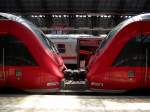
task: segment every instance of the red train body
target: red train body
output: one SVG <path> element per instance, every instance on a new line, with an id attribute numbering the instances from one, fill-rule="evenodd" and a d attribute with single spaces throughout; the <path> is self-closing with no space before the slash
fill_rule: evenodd
<path id="1" fill-rule="evenodd" d="M 47 39 L 44 35 L 38 28 L 28 21 L 19 17 L 9 14 L 4 13 L 0 13 L 0 16 L 4 18 L 5 19 L 0 19 L 0 87 L 9 86 L 13 87 L 27 91 L 34 92 L 49 92 L 57 90 L 61 88 L 61 81 L 62 81 L 64 77 L 63 73 L 64 65 L 62 58 L 59 56 L 50 40 Z"/>
<path id="2" fill-rule="evenodd" d="M 114 28 L 103 41 L 100 46 L 96 53 L 92 58 L 90 61 L 89 67 L 89 71 L 87 75 L 87 79 L 89 87 L 92 90 L 112 92 L 122 92 L 128 90 L 140 88 L 150 88 L 150 14 L 142 14 L 137 16 L 136 16 L 124 21 Z"/>

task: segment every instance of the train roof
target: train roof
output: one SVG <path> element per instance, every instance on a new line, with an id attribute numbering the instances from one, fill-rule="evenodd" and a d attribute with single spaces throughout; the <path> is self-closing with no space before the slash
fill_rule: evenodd
<path id="1" fill-rule="evenodd" d="M 0 13 L 0 20 L 6 19 L 14 21 L 19 23 L 27 27 L 32 30 L 34 29 L 32 28 L 36 29 L 38 27 L 31 22 L 19 16 L 13 15 L 14 14 L 4 13 Z"/>
<path id="2" fill-rule="evenodd" d="M 131 17 L 131 18 L 126 20 L 122 22 L 118 25 L 116 26 L 120 26 L 120 29 L 129 24 L 133 22 L 144 21 L 150 21 L 150 13 L 144 13 L 146 14 L 142 14 L 135 16 Z"/>
<path id="3" fill-rule="evenodd" d="M 150 13 L 145 13 L 147 14 L 141 14 L 133 17 L 126 20 L 125 20 L 112 29 L 103 40 L 103 41 L 100 45 L 99 49 L 103 47 L 107 42 L 113 38 L 115 38 L 115 35 L 128 25 L 134 22 L 143 21 L 150 21 Z"/>
<path id="4" fill-rule="evenodd" d="M 15 21 L 18 21 L 22 19 L 20 16 L 16 16 L 12 14 L 6 13 L 0 13 L 0 18 L 3 19 L 7 19 Z"/>
<path id="5" fill-rule="evenodd" d="M 146 14 L 141 14 L 133 17 L 131 18 L 135 20 L 133 21 L 139 21 L 146 20 L 150 20 L 150 13 L 144 13 Z"/>

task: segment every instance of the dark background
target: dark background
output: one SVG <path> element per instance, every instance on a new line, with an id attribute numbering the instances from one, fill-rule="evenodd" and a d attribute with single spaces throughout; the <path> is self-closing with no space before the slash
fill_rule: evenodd
<path id="1" fill-rule="evenodd" d="M 138 14 L 150 12 L 150 0 L 0 0 L 0 12 L 6 12 L 15 14 L 23 17 L 31 21 L 41 28 L 44 32 L 49 33 L 85 33 L 97 35 L 105 33 L 108 33 L 111 29 L 122 21 L 131 17 Z"/>

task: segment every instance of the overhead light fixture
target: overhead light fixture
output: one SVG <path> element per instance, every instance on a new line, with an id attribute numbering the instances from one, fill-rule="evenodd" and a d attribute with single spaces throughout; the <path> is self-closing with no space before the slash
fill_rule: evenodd
<path id="1" fill-rule="evenodd" d="M 64 15 L 62 16 L 66 18 L 67 16 L 68 15 Z"/>
<path id="2" fill-rule="evenodd" d="M 57 16 L 60 18 L 63 16 L 59 15 Z"/>
<path id="3" fill-rule="evenodd" d="M 80 15 L 78 16 L 82 18 L 84 16 Z"/>
<path id="4" fill-rule="evenodd" d="M 109 16 L 105 15 L 104 14 L 104 18 L 107 18 Z"/>
<path id="5" fill-rule="evenodd" d="M 86 15 L 83 15 L 83 18 L 86 18 Z"/>
<path id="6" fill-rule="evenodd" d="M 40 18 L 44 17 L 42 16 L 44 15 L 39 15 Z"/>
<path id="7" fill-rule="evenodd" d="M 103 18 L 105 16 L 102 15 L 99 17 Z"/>
<path id="8" fill-rule="evenodd" d="M 31 15 L 32 18 L 34 18 L 34 15 Z"/>
<path id="9" fill-rule="evenodd" d="M 79 16 L 80 15 L 76 15 L 77 19 Z"/>
<path id="10" fill-rule="evenodd" d="M 91 15 L 87 15 L 87 17 L 93 17 Z"/>
<path id="11" fill-rule="evenodd" d="M 56 19 L 58 16 L 59 15 L 55 15 Z"/>
<path id="12" fill-rule="evenodd" d="M 106 16 L 109 18 L 111 18 L 111 15 Z"/>

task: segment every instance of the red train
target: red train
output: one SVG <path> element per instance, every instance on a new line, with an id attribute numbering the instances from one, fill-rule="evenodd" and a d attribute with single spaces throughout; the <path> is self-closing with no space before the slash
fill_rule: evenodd
<path id="1" fill-rule="evenodd" d="M 115 92 L 121 92 L 133 89 L 142 88 L 150 88 L 150 13 L 146 14 L 143 14 L 136 16 L 124 21 L 114 28 L 103 41 L 100 46 L 95 55 L 94 55 L 90 61 L 89 67 L 89 71 L 87 75 L 87 79 L 89 87 L 92 90 L 100 91 Z"/>
<path id="2" fill-rule="evenodd" d="M 13 87 L 27 91 L 32 92 L 49 92 L 59 90 L 61 87 L 61 81 L 64 79 L 63 70 L 65 67 L 62 59 L 58 54 L 53 44 L 43 33 L 41 33 L 43 32 L 30 22 L 26 20 L 16 16 L 9 14 L 4 13 L 0 13 L 0 87 L 10 86 Z"/>

